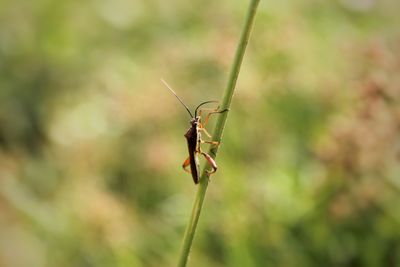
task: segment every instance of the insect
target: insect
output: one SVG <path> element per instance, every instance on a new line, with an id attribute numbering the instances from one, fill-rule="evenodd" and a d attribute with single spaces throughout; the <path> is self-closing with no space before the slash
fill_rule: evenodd
<path id="1" fill-rule="evenodd" d="M 212 114 L 221 113 L 228 111 L 227 109 L 220 111 L 218 106 L 216 109 L 200 109 L 200 107 L 206 104 L 211 103 L 218 103 L 218 101 L 206 101 L 199 104 L 196 108 L 193 115 L 188 107 L 184 103 L 182 100 L 167 83 L 163 80 L 161 80 L 164 84 L 175 96 L 188 112 L 191 117 L 190 123 L 190 127 L 187 131 L 184 136 L 187 141 L 189 155 L 187 159 L 183 162 L 182 166 L 185 171 L 191 173 L 194 183 L 197 184 L 199 183 L 200 172 L 199 155 L 203 155 L 205 159 L 210 165 L 213 169 L 211 171 L 207 171 L 208 176 L 209 175 L 216 172 L 218 167 L 214 159 L 210 155 L 206 153 L 201 150 L 201 144 L 206 143 L 219 146 L 220 142 L 216 141 L 206 141 L 201 138 L 201 132 L 204 132 L 210 139 L 211 136 L 204 127 L 208 122 L 209 119 Z M 203 123 L 201 120 L 201 113 L 206 110 L 210 111 L 205 118 Z M 190 171 L 186 168 L 190 166 Z"/>

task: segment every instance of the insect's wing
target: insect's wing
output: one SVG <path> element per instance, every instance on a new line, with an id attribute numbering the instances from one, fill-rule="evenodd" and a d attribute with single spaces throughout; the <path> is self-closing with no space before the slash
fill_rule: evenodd
<path id="1" fill-rule="evenodd" d="M 197 148 L 197 130 L 195 127 L 190 127 L 185 136 L 186 140 L 187 139 L 188 148 L 190 163 L 191 174 L 195 184 L 199 183 L 199 162 L 196 150 Z"/>

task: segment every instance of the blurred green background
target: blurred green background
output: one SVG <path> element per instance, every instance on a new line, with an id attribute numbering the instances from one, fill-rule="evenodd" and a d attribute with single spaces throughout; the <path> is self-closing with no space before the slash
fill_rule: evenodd
<path id="1" fill-rule="evenodd" d="M 249 1 L 115 0 L 94 0 L 90 1 L 58 0 L 13 1 L 1 0 L 0 8 L 0 267 L 77 266 L 81 267 L 174 266 L 196 191 L 191 176 L 180 169 L 188 150 L 183 136 L 188 126 L 188 114 L 159 81 L 165 78 L 191 108 L 206 100 L 221 98 Z M 377 266 L 400 266 L 400 2 L 385 0 L 315 0 L 267 1 L 261 0 L 255 26 L 239 79 L 218 159 L 219 170 L 212 178 L 188 266 Z"/>

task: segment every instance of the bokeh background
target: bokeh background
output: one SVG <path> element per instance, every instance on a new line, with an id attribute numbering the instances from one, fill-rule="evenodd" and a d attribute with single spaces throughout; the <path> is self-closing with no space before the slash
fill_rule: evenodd
<path id="1" fill-rule="evenodd" d="M 249 1 L 115 0 L 93 0 L 89 1 L 57 0 L 14 1 L 1 0 L 0 9 L 0 267 L 76 266 L 80 267 L 175 266 L 184 229 L 189 217 L 196 189 L 190 176 L 180 168 L 188 153 L 183 135 L 189 125 L 187 113 L 161 83 L 160 78 L 165 78 L 191 108 L 202 101 L 221 98 Z M 219 170 L 212 178 L 188 266 L 377 266 L 400 266 L 400 2 L 387 0 L 317 0 L 267 1 L 261 0 L 253 33 L 242 68 L 218 159 Z"/>

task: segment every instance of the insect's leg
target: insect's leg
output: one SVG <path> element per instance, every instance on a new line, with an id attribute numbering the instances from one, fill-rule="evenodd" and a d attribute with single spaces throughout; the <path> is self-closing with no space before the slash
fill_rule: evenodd
<path id="1" fill-rule="evenodd" d="M 191 165 L 190 164 L 190 157 L 189 157 L 183 162 L 182 166 L 183 170 L 189 173 L 191 173 L 191 171 L 187 169 L 187 166 Z"/>
<path id="2" fill-rule="evenodd" d="M 212 167 L 212 171 L 207 171 L 208 176 L 209 175 L 216 172 L 218 167 L 217 166 L 217 165 L 214 159 L 209 155 L 207 153 L 201 152 L 201 153 L 205 158 L 211 166 Z"/>
<path id="3" fill-rule="evenodd" d="M 206 143 L 218 146 L 221 143 L 218 141 L 205 141 L 200 138 L 199 141 L 200 139 L 200 143 Z M 199 130 L 203 131 L 210 139 L 211 137 L 211 136 L 201 123 L 199 125 Z"/>
<path id="4" fill-rule="evenodd" d="M 212 110 L 211 112 L 207 114 L 203 123 L 203 128 L 204 128 L 206 124 L 207 124 L 209 119 L 212 114 L 224 113 L 225 112 L 229 111 L 229 109 L 225 109 L 221 111 L 217 110 L 220 108 L 218 107 L 215 109 L 200 109 L 199 112 L 200 117 L 201 115 L 202 110 Z"/>
<path id="5" fill-rule="evenodd" d="M 218 111 L 219 107 L 219 106 L 216 108 L 205 108 L 199 109 L 198 114 L 200 117 L 202 113 L 204 111 L 208 111 L 213 112 Z"/>
<path id="6" fill-rule="evenodd" d="M 199 141 L 200 139 L 200 143 L 206 143 L 214 145 L 218 145 L 221 143 L 218 141 L 205 141 L 200 138 Z M 203 131 L 210 139 L 211 137 L 211 136 L 201 123 L 199 123 L 199 130 Z"/>
<path id="7" fill-rule="evenodd" d="M 203 131 L 209 138 L 211 138 L 211 134 L 206 130 L 205 126 L 208 122 L 209 119 L 212 114 L 221 113 L 228 111 L 230 109 L 225 109 L 221 111 L 217 110 L 220 108 L 218 107 L 215 109 L 201 109 L 200 108 L 199 113 L 200 118 L 201 116 L 202 111 L 209 110 L 211 110 L 211 112 L 207 114 L 207 115 L 203 123 L 199 123 L 199 130 Z M 216 145 L 219 145 L 219 142 L 217 141 L 205 141 L 202 143 L 208 143 Z"/>
<path id="8" fill-rule="evenodd" d="M 208 133 L 208 131 L 204 128 L 203 124 L 199 123 L 199 129 L 205 133 L 210 139 L 211 137 L 210 133 Z"/>
<path id="9" fill-rule="evenodd" d="M 215 145 L 217 146 L 220 145 L 220 142 L 216 141 L 207 141 L 201 140 L 201 143 L 205 143 Z"/>

